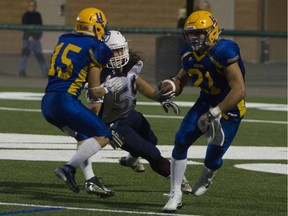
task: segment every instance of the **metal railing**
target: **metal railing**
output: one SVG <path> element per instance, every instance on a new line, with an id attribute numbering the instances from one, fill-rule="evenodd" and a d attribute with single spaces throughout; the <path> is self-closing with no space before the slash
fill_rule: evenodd
<path id="1" fill-rule="evenodd" d="M 33 25 L 11 24 L 1 24 L 0 22 L 0 30 L 12 30 L 19 31 L 28 30 L 58 32 L 70 32 L 74 30 L 74 26 L 58 25 Z M 254 37 L 275 38 L 287 38 L 287 30 L 286 32 L 282 31 L 267 31 L 247 30 L 224 30 L 222 34 L 223 35 L 227 36 L 248 37 Z M 173 35 L 182 34 L 182 30 L 181 29 L 173 28 L 139 28 L 117 27 L 110 27 L 110 29 L 112 29 L 120 31 L 124 33 L 137 34 L 171 34 Z"/>

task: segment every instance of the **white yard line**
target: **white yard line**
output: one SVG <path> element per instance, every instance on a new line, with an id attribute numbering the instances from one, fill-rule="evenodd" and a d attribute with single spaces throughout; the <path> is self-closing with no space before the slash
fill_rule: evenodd
<path id="1" fill-rule="evenodd" d="M 66 136 L 61 136 L 29 134 L 4 133 L 0 133 L 0 159 L 28 160 L 67 161 L 74 154 L 76 147 L 76 142 L 72 137 Z M 287 147 L 275 147 L 253 146 L 234 146 L 232 145 L 224 156 L 224 159 L 231 160 L 287 160 Z M 118 163 L 119 157 L 124 156 L 128 153 L 120 149 L 114 150 L 109 144 L 92 158 L 96 162 L 101 162 Z M 199 159 L 204 159 L 206 150 L 206 146 L 199 146 L 195 145 L 190 148 L 188 152 L 188 158 Z M 171 145 L 159 145 L 157 146 L 164 157 L 170 158 L 173 147 L 172 143 Z"/>
<path id="2" fill-rule="evenodd" d="M 243 119 L 242 122 L 257 123 L 261 123 L 278 124 L 288 124 L 288 122 L 286 121 L 279 121 L 263 120 L 245 119 Z M 40 114 L 41 110 L 39 109 L 30 109 L 18 108 L 4 107 L 0 107 L 0 110 L 7 111 L 27 112 L 39 112 Z M 158 115 L 143 115 L 147 118 L 154 118 L 171 119 L 183 119 L 183 116 L 176 116 Z"/>
<path id="3" fill-rule="evenodd" d="M 75 153 L 76 144 L 73 138 L 66 136 L 40 135 L 30 134 L 0 133 L 0 160 L 12 160 L 35 161 L 58 161 L 67 162 Z M 273 161 L 273 163 L 265 164 L 256 163 L 246 164 L 239 164 L 234 167 L 238 168 L 255 171 L 267 172 L 287 175 L 287 164 L 282 164 L 277 161 L 282 160 L 287 160 L 287 147 L 275 147 L 253 146 L 231 146 L 223 158 L 226 160 L 239 160 L 243 161 L 248 160 L 258 161 L 257 160 Z M 119 158 L 127 155 L 127 152 L 120 149 L 115 150 L 109 145 L 108 145 L 91 158 L 92 162 L 103 163 L 114 163 L 118 164 Z M 188 158 L 187 165 L 203 165 L 203 162 L 192 161 L 196 159 L 204 159 L 206 150 L 206 146 L 192 146 L 188 152 Z M 164 157 L 170 158 L 173 147 L 172 145 L 158 145 L 158 147 Z M 146 165 L 148 162 L 143 159 L 139 160 Z"/>
<path id="4" fill-rule="evenodd" d="M 43 93 L 25 92 L 0 92 L 0 99 L 13 100 L 22 100 L 39 101 L 43 98 Z M 253 108 L 261 110 L 274 111 L 283 111 L 287 112 L 288 108 L 287 104 L 283 104 L 263 103 L 259 103 L 247 102 L 246 105 L 247 108 Z M 174 102 L 178 104 L 181 107 L 192 107 L 194 104 L 194 102 L 188 101 L 179 101 L 175 100 Z M 150 106 L 160 106 L 160 104 L 156 102 L 149 102 L 137 101 L 137 105 Z"/>

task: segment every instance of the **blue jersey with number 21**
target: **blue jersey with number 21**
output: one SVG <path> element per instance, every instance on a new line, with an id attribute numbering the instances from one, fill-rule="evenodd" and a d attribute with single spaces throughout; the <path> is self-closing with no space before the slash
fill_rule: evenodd
<path id="1" fill-rule="evenodd" d="M 238 46 L 235 42 L 231 40 L 221 39 L 206 53 L 202 55 L 198 55 L 196 52 L 192 52 L 191 48 L 187 44 L 183 47 L 181 52 L 182 64 L 184 70 L 189 74 L 190 80 L 193 85 L 201 88 L 201 96 L 213 107 L 217 105 L 224 99 L 231 89 L 225 77 L 224 73 L 224 69 L 237 61 L 244 79 L 245 75 L 245 69 L 240 55 L 240 51 Z M 240 117 L 244 115 L 246 111 L 245 105 L 245 101 L 242 100 L 233 108 L 228 113 Z"/>

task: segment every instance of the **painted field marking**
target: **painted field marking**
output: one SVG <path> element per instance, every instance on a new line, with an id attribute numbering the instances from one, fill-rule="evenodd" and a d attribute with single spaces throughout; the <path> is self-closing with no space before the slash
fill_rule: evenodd
<path id="1" fill-rule="evenodd" d="M 22 214 L 37 213 L 42 212 L 55 211 L 64 210 L 64 208 L 39 208 L 35 209 L 23 210 L 14 211 L 0 212 L 0 215 L 7 215 L 5 216 L 11 215 Z M 0 204 L 1 206 L 1 202 Z"/>
<path id="2" fill-rule="evenodd" d="M 74 138 L 67 136 L 63 136 L 27 134 L 4 133 L 0 133 L 0 160 L 48 161 L 58 161 L 67 162 L 75 154 L 76 144 Z M 287 174 L 287 164 L 275 163 L 276 161 L 283 160 L 287 160 L 287 147 L 281 147 L 241 146 L 231 146 L 223 158 L 226 160 L 266 160 L 274 162 L 264 165 L 260 163 L 258 167 L 254 162 L 250 167 L 249 164 L 241 165 L 237 165 L 236 168 L 246 169 L 247 170 L 258 171 L 282 174 Z M 118 164 L 119 158 L 127 155 L 127 152 L 120 149 L 115 150 L 109 145 L 108 145 L 91 158 L 92 162 L 103 163 L 114 163 Z M 192 165 L 203 165 L 203 163 L 190 160 L 193 159 L 204 159 L 206 150 L 206 146 L 196 146 L 191 147 L 188 152 L 188 159 L 187 164 Z M 170 158 L 173 147 L 172 145 L 157 145 L 163 157 Z M 146 165 L 148 162 L 143 159 L 139 160 Z"/>
<path id="3" fill-rule="evenodd" d="M 167 213 L 152 212 L 138 211 L 134 211 L 116 210 L 106 209 L 88 208 L 71 207 L 61 206 L 54 206 L 40 205 L 30 204 L 14 203 L 10 203 L 0 202 L 0 205 L 5 206 L 18 206 L 27 207 L 46 208 L 52 208 L 62 210 L 73 210 L 80 211 L 99 212 L 104 212 L 115 213 L 126 214 L 145 215 L 152 215 L 167 216 Z M 171 214 L 174 216 L 195 216 L 197 215 L 179 214 Z M 0 214 L 1 216 L 1 211 Z"/>
<path id="4" fill-rule="evenodd" d="M 44 94 L 43 93 L 25 92 L 0 92 L 0 99 L 13 100 L 22 100 L 39 101 L 41 100 Z M 288 108 L 287 104 L 283 104 L 263 103 L 257 103 L 250 102 L 246 103 L 246 108 L 253 108 L 261 110 L 274 111 L 283 111 L 287 112 Z M 194 102 L 180 101 L 175 101 L 177 100 L 173 101 L 180 107 L 192 107 L 194 104 Z M 137 101 L 137 105 L 150 106 L 159 106 L 161 105 L 157 102 L 147 102 Z"/>
<path id="5" fill-rule="evenodd" d="M 286 121 L 280 121 L 262 120 L 244 119 L 243 118 L 242 122 L 255 123 L 260 123 L 277 124 L 288 124 L 288 122 Z M 36 112 L 40 113 L 42 111 L 39 109 L 32 109 L 16 108 L 4 107 L 0 107 L 0 110 L 7 111 L 27 112 Z M 171 119 L 183 119 L 183 116 L 174 116 L 156 115 L 143 115 L 147 118 L 154 118 Z"/>

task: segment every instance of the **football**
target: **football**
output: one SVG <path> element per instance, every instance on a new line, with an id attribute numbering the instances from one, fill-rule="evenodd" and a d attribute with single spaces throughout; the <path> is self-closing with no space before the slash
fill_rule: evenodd
<path id="1" fill-rule="evenodd" d="M 180 80 L 165 79 L 167 80 L 163 80 L 162 83 L 161 87 L 164 91 L 164 94 L 169 92 L 171 91 L 175 92 L 175 96 L 177 96 L 182 92 L 183 88 L 182 89 L 181 84 Z"/>

